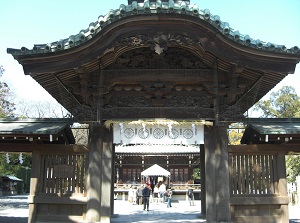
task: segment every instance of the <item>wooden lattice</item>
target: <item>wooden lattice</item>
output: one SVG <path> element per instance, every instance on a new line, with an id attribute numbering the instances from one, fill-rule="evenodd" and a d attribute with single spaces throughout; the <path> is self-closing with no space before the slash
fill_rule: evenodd
<path id="1" fill-rule="evenodd" d="M 41 159 L 42 163 L 43 179 L 41 183 L 41 187 L 40 188 L 42 193 L 51 194 L 71 194 L 75 193 L 80 194 L 84 194 L 86 190 L 85 186 L 86 160 L 85 155 L 42 155 Z"/>
<path id="2" fill-rule="evenodd" d="M 275 155 L 229 155 L 230 185 L 231 195 L 242 195 L 255 194 L 259 195 L 270 194 L 274 194 L 278 192 L 277 183 L 277 164 Z"/>

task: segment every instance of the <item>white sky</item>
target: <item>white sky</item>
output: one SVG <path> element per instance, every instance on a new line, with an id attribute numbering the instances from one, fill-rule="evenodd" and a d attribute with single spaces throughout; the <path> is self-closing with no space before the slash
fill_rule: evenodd
<path id="1" fill-rule="evenodd" d="M 127 0 L 116 0 L 112 1 L 96 0 L 77 1 L 71 0 L 53 0 L 49 1 L 45 0 L 1 0 L 0 27 L 1 32 L 0 39 L 0 65 L 3 65 L 5 72 L 2 79 L 8 83 L 11 89 L 15 93 L 17 100 L 42 101 L 55 101 L 45 90 L 30 77 L 24 75 L 22 67 L 12 56 L 6 53 L 6 48 L 20 48 L 24 46 L 30 49 L 36 44 L 42 44 L 67 38 L 71 35 L 77 34 L 80 30 L 88 27 L 91 22 L 97 21 L 98 16 L 107 14 L 110 9 L 117 9 L 120 4 L 127 4 Z M 252 38 L 285 46 L 289 48 L 296 46 L 300 47 L 300 0 L 253 0 L 249 1 L 235 0 L 191 0 L 191 4 L 197 4 L 200 9 L 210 9 L 211 14 L 215 15 L 219 15 L 223 22 L 228 22 L 232 28 L 239 30 L 241 34 L 248 34 Z M 295 74 L 290 74 L 280 83 L 276 86 L 274 90 L 278 90 L 283 86 L 293 86 L 300 96 L 300 65 L 298 64 L 296 68 Z"/>

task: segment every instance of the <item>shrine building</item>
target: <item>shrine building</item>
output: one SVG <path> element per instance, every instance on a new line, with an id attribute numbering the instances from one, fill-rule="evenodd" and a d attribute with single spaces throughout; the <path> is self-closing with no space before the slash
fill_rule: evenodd
<path id="1" fill-rule="evenodd" d="M 245 145 L 228 146 L 227 126 L 236 122 L 247 122 L 243 114 L 289 74 L 293 74 L 300 59 L 300 52 L 297 46 L 288 48 L 283 45 L 252 38 L 250 34 L 243 34 L 230 26 L 228 22 L 187 0 L 147 0 L 129 1 L 98 17 L 79 32 L 52 42 L 16 49 L 8 48 L 7 52 L 22 65 L 25 75 L 29 75 L 71 113 L 73 122 L 88 124 L 88 146 L 77 145 L 59 129 L 50 134 L 51 124 L 45 132 L 49 137 L 13 133 L 13 137 L 2 136 L 0 140 L 0 151 L 31 152 L 33 157 L 29 202 L 29 223 L 50 222 L 110 222 L 113 214 L 115 182 L 120 179 L 131 182 L 138 180 L 139 174 L 153 164 L 159 164 L 170 172 L 170 183 L 185 184 L 190 178 L 195 167 L 199 167 L 201 174 L 201 214 L 206 215 L 206 222 L 240 222 L 289 223 L 286 181 L 285 154 L 296 151 L 298 147 L 282 144 L 260 144 L 264 131 L 248 132 L 244 139 Z M 271 140 L 271 132 L 265 135 Z M 17 137 L 24 137 L 20 142 Z"/>

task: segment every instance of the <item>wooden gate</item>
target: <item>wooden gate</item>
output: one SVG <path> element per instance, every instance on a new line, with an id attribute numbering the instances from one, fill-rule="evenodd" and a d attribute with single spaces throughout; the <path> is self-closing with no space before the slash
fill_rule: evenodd
<path id="1" fill-rule="evenodd" d="M 264 147 L 262 144 L 258 149 L 257 145 L 252 145 L 248 146 L 230 146 L 229 149 L 229 163 L 228 161 L 230 177 L 230 200 L 232 221 L 237 223 L 241 222 L 245 223 L 249 222 L 264 223 L 288 222 L 288 200 L 286 184 L 285 153 L 279 150 L 270 150 L 270 145 Z"/>

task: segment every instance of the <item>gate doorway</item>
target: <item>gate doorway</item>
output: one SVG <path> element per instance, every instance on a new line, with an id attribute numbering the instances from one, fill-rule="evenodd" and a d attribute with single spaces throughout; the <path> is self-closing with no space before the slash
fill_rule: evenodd
<path id="1" fill-rule="evenodd" d="M 191 216 L 184 215 L 182 219 L 191 218 L 195 220 L 201 211 L 201 206 L 200 159 L 200 148 L 203 143 L 204 131 L 203 122 L 172 121 L 172 120 L 161 119 L 159 120 L 146 120 L 117 122 L 113 124 L 115 157 L 114 163 L 115 167 L 114 192 L 114 215 L 123 220 L 129 217 L 130 219 L 137 218 L 136 221 L 144 214 L 170 218 L 174 215 L 183 214 L 185 213 Z M 141 192 L 144 185 L 149 185 L 151 192 L 149 200 L 150 206 L 150 211 L 145 213 L 143 211 L 142 197 Z M 167 202 L 166 197 L 160 195 L 160 191 L 168 189 L 169 187 L 172 192 L 172 207 L 167 208 Z M 193 189 L 194 195 L 190 202 L 188 196 L 188 189 Z M 124 212 L 124 208 L 119 209 L 120 205 L 129 209 Z"/>

